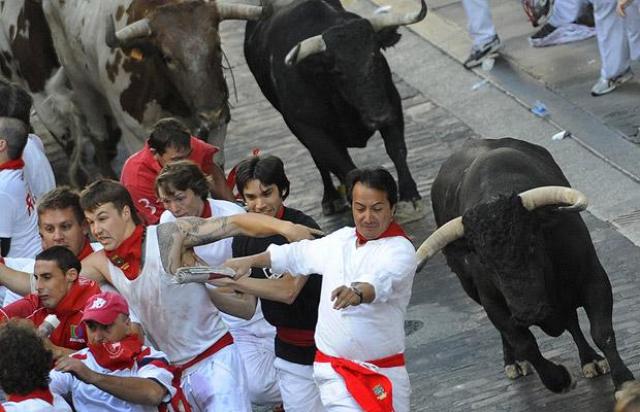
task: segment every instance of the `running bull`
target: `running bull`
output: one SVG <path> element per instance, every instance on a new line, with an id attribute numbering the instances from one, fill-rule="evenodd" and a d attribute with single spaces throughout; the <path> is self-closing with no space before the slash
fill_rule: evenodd
<path id="1" fill-rule="evenodd" d="M 612 324 L 612 294 L 610 282 L 596 254 L 589 232 L 578 212 L 586 208 L 587 200 L 584 195 L 573 189 L 552 156 L 542 147 L 512 138 L 472 140 L 449 157 L 442 166 L 432 186 L 431 197 L 436 222 L 439 228 L 422 244 L 417 253 L 421 265 L 443 247 L 448 265 L 458 276 L 463 288 L 472 299 L 483 306 L 489 318 L 502 337 L 505 372 L 511 379 L 527 373 L 525 360 L 533 365 L 544 385 L 551 391 L 562 392 L 571 389 L 572 379 L 567 369 L 544 358 L 529 327 L 535 325 L 551 336 L 558 336 L 568 330 L 577 346 L 584 376 L 591 377 L 611 371 L 615 389 L 635 378 L 619 356 Z M 607 359 L 602 358 L 587 342 L 580 328 L 576 311 L 578 307 L 584 307 L 590 321 L 592 338 Z"/>
<path id="2" fill-rule="evenodd" d="M 222 52 L 218 28 L 220 21 L 227 19 L 258 19 L 262 7 L 197 0 L 65 0 L 43 0 L 43 9 L 51 31 L 56 51 L 76 94 L 77 103 L 87 120 L 101 170 L 106 170 L 115 153 L 118 140 L 122 135 L 128 153 L 138 150 L 146 138 L 151 127 L 160 117 L 173 116 L 181 119 L 201 138 L 222 148 L 229 118 L 228 91 L 221 65 Z"/>
<path id="3" fill-rule="evenodd" d="M 404 122 L 400 97 L 391 77 L 390 70 L 381 50 L 392 46 L 399 41 L 398 27 L 420 21 L 425 17 L 427 10 L 425 2 L 421 0 L 421 11 L 405 15 L 383 14 L 367 18 L 345 11 L 338 0 L 272 0 L 263 3 L 265 10 L 261 19 L 247 24 L 244 49 L 248 65 L 264 95 L 282 115 L 290 130 L 309 151 L 321 175 L 324 187 L 322 206 L 324 214 L 337 213 L 346 207 L 345 201 L 333 185 L 331 173 L 342 181 L 347 173 L 356 167 L 348 153 L 348 147 L 363 147 L 376 130 L 380 131 L 388 154 L 395 166 L 398 174 L 401 209 L 409 210 L 418 219 L 423 211 L 419 193 L 406 161 L 407 151 L 404 136 Z"/>

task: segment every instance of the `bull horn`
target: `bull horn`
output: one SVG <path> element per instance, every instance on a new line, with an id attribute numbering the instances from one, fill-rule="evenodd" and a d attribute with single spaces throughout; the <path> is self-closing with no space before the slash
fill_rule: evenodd
<path id="1" fill-rule="evenodd" d="M 367 18 L 376 32 L 388 27 L 394 27 L 413 24 L 418 22 L 424 19 L 427 13 L 427 6 L 425 0 L 421 0 L 421 8 L 419 12 L 407 13 L 403 15 L 399 14 L 387 13 Z"/>
<path id="2" fill-rule="evenodd" d="M 418 267 L 417 271 L 420 271 L 427 261 L 435 255 L 439 251 L 450 243 L 464 236 L 464 228 L 462 222 L 462 217 L 457 217 L 444 224 L 428 237 L 420 246 L 416 252 L 416 257 L 418 261 Z"/>
<path id="3" fill-rule="evenodd" d="M 111 17 L 108 15 L 107 20 L 106 42 L 109 47 L 118 47 L 130 40 L 141 37 L 149 36 L 152 32 L 149 20 L 145 18 L 128 25 L 121 29 L 115 32 L 114 23 Z"/>
<path id="4" fill-rule="evenodd" d="M 285 58 L 285 64 L 289 66 L 295 64 L 309 56 L 315 54 L 324 52 L 326 49 L 326 44 L 322 36 L 323 35 L 317 35 L 301 41 L 289 51 Z"/>
<path id="5" fill-rule="evenodd" d="M 579 191 L 568 187 L 558 186 L 546 186 L 532 189 L 519 194 L 521 200 L 523 205 L 526 209 L 531 211 L 537 208 L 550 205 L 555 205 L 564 204 L 569 206 L 559 207 L 557 210 L 571 212 L 578 212 L 586 209 L 588 204 L 587 197 Z"/>
<path id="6" fill-rule="evenodd" d="M 262 14 L 262 6 L 257 6 L 241 4 L 227 4 L 215 2 L 220 18 L 220 20 L 258 20 Z"/>

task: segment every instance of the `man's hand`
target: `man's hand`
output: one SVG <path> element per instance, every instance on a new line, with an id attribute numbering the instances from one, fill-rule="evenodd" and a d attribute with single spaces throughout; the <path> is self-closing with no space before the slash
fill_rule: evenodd
<path id="1" fill-rule="evenodd" d="M 79 359 L 68 356 L 67 357 L 63 357 L 58 360 L 55 365 L 55 370 L 62 372 L 72 373 L 79 379 L 86 383 L 93 384 L 96 373 L 90 369 Z"/>
<path id="2" fill-rule="evenodd" d="M 251 270 L 254 260 L 253 256 L 244 257 L 232 258 L 225 261 L 224 265 L 234 270 L 236 274 L 234 278 L 236 280 L 249 275 L 251 272 Z M 216 282 L 212 284 L 217 286 Z"/>
<path id="3" fill-rule="evenodd" d="M 616 7 L 617 12 L 620 16 L 624 17 L 626 16 L 625 9 L 627 7 L 634 1 L 632 0 L 618 0 L 617 9 Z"/>
<path id="4" fill-rule="evenodd" d="M 224 278 L 212 279 L 207 281 L 207 283 L 217 287 L 220 288 L 227 288 L 235 290 L 236 281 L 234 279 L 226 277 L 222 277 Z"/>
<path id="5" fill-rule="evenodd" d="M 331 300 L 335 302 L 333 308 L 338 310 L 343 309 L 349 306 L 356 306 L 363 302 L 360 296 L 353 287 L 343 285 L 337 288 L 332 292 L 331 296 Z"/>
<path id="6" fill-rule="evenodd" d="M 324 232 L 321 230 L 309 227 L 299 224 L 291 224 L 283 234 L 289 242 L 294 242 L 305 239 L 315 239 L 316 237 L 323 236 Z"/>

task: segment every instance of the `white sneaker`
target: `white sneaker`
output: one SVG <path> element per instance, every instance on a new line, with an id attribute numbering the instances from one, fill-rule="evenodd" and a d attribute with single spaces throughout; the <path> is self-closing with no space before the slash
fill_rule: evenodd
<path id="1" fill-rule="evenodd" d="M 600 78 L 592 88 L 591 91 L 592 96 L 600 96 L 612 92 L 617 86 L 630 80 L 633 78 L 633 73 L 629 67 L 628 69 L 618 76 L 612 79 L 608 79 Z"/>

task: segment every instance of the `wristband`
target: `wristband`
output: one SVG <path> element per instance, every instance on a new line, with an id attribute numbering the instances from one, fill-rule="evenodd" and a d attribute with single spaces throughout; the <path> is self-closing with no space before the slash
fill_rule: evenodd
<path id="1" fill-rule="evenodd" d="M 358 305 L 360 305 L 363 301 L 363 292 L 354 286 L 351 286 L 352 291 L 359 297 L 359 300 Z"/>

